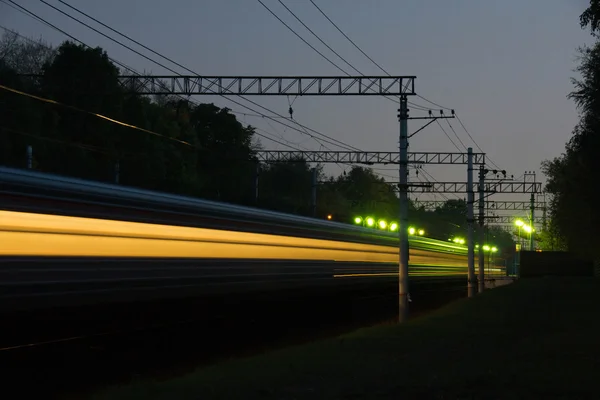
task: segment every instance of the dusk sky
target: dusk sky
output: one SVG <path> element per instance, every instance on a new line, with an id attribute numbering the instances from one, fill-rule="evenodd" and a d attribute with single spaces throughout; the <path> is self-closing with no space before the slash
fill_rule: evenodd
<path id="1" fill-rule="evenodd" d="M 580 29 L 578 18 L 589 2 L 585 0 L 378 0 L 366 1 L 314 0 L 324 12 L 373 59 L 393 75 L 417 75 L 416 92 L 427 99 L 455 110 L 475 140 L 494 162 L 518 178 L 527 170 L 536 170 L 541 180 L 540 163 L 561 153 L 577 120 L 577 111 L 567 95 L 572 89 L 570 78 L 575 76 L 577 47 L 590 42 L 589 33 Z M 81 0 L 69 3 L 202 75 L 343 75 L 290 32 L 256 0 L 155 1 Z M 294 101 L 294 118 L 303 124 L 363 150 L 380 151 L 397 151 L 398 134 L 397 105 L 385 99 L 373 97 L 301 97 Z M 19 0 L 20 4 L 91 46 L 101 46 L 114 58 L 140 71 L 157 74 L 169 72 L 121 47 L 36 0 Z M 365 75 L 384 74 L 344 38 L 308 0 L 284 0 L 285 4 L 326 42 Z M 53 46 L 67 38 L 0 1 L 0 25 L 32 38 L 42 38 Z M 238 115 L 240 121 L 266 130 L 298 147 L 319 150 L 321 146 L 311 138 L 259 117 Z M 411 140 L 410 151 L 457 151 L 435 122 Z M 349 67 L 323 46 L 276 0 L 262 1 L 308 41 L 343 68 L 356 75 Z M 466 168 L 462 166 L 443 167 L 427 166 L 426 170 L 438 181 L 466 181 Z M 253 97 L 255 101 L 287 117 L 288 101 L 285 97 L 268 98 Z M 214 103 L 241 112 L 254 113 L 218 97 L 196 97 L 197 101 Z M 457 121 L 452 119 L 450 123 L 464 144 L 478 150 Z M 394 166 L 385 166 L 381 172 L 390 180 L 398 180 Z M 495 195 L 494 200 L 513 199 L 528 200 L 528 196 Z M 45 0 L 82 19 L 86 19 L 55 0 Z M 264 149 L 286 149 L 262 138 Z M 438 108 L 417 97 L 408 100 L 422 106 Z M 461 147 L 446 121 L 441 121 L 448 134 Z M 416 130 L 422 123 L 409 121 L 409 132 Z M 337 175 L 342 167 L 332 166 L 326 170 Z M 412 109 L 411 116 L 426 115 L 421 111 Z M 113 36 L 118 37 L 88 20 L 95 27 Z"/>

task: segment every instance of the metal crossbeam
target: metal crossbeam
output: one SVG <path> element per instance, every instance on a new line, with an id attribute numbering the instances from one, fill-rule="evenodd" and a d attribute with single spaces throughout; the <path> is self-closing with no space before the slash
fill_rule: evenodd
<path id="1" fill-rule="evenodd" d="M 138 93 L 162 95 L 172 94 L 177 95 L 249 95 L 272 96 L 292 95 L 303 96 L 386 96 L 415 95 L 414 85 L 416 76 L 280 76 L 190 76 L 164 75 L 138 76 L 118 76 L 119 82 L 125 89 L 134 91 Z"/>
<path id="2" fill-rule="evenodd" d="M 515 193 L 513 194 L 522 193 L 540 193 L 542 190 L 542 182 L 496 182 L 494 183 L 486 183 L 484 186 L 484 192 L 489 193 Z"/>
<path id="3" fill-rule="evenodd" d="M 525 217 L 503 216 L 493 216 L 489 217 L 486 217 L 488 224 L 507 224 L 514 223 L 518 219 L 519 219 L 526 223 L 529 223 L 529 218 Z M 543 224 L 543 217 L 534 217 L 534 224 Z M 517 230 L 516 226 L 514 230 Z"/>
<path id="4" fill-rule="evenodd" d="M 303 160 L 307 162 L 324 163 L 337 163 L 360 164 L 372 165 L 373 164 L 399 164 L 399 152 L 393 152 L 324 151 L 282 151 L 266 150 L 256 152 L 259 161 L 272 163 L 275 162 L 292 162 Z M 443 165 L 458 164 L 458 165 L 467 164 L 467 153 L 412 152 L 408 154 L 408 162 L 412 164 L 439 164 Z M 485 164 L 485 153 L 473 153 L 473 164 Z"/>
<path id="5" fill-rule="evenodd" d="M 494 210 L 526 211 L 530 210 L 531 203 L 528 201 L 486 201 L 484 208 Z M 428 210 L 433 210 L 446 204 L 446 201 L 412 200 L 416 207 L 422 207 Z M 543 209 L 547 207 L 544 202 L 534 202 L 534 209 Z M 479 203 L 475 201 L 474 205 L 477 209 L 479 207 Z"/>
<path id="6" fill-rule="evenodd" d="M 541 191 L 541 183 L 527 182 L 499 182 L 495 183 L 486 183 L 484 186 L 484 193 L 512 193 L 516 194 L 521 193 L 537 193 Z M 410 184 L 407 190 L 411 193 L 467 193 L 467 182 L 432 182 L 425 185 L 411 186 Z M 478 190 L 476 183 L 473 188 L 476 193 Z"/>
<path id="7" fill-rule="evenodd" d="M 485 208 L 492 210 L 503 210 L 522 211 L 526 211 L 530 210 L 531 206 L 531 201 L 490 201 L 486 203 Z M 534 209 L 542 210 L 547 208 L 546 203 L 537 201 L 534 204 Z"/>

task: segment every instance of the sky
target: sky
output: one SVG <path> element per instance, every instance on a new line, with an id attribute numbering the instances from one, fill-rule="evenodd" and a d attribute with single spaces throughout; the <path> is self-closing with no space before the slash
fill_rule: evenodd
<path id="1" fill-rule="evenodd" d="M 575 74 L 577 48 L 591 41 L 590 34 L 579 27 L 579 16 L 589 2 L 585 0 L 403 0 L 376 0 L 368 1 L 314 0 L 317 5 L 367 54 L 392 75 L 416 75 L 415 92 L 426 99 L 455 110 L 476 143 L 472 141 L 457 120 L 439 121 L 462 152 L 462 147 L 451 128 L 467 147 L 481 147 L 491 161 L 518 179 L 527 171 L 537 171 L 537 181 L 544 180 L 540 167 L 541 162 L 561 154 L 578 118 L 574 103 L 566 97 L 573 87 L 570 80 Z M 68 3 L 201 75 L 319 75 L 323 76 L 344 75 L 292 33 L 256 0 L 183 0 L 161 1 L 69 0 Z M 397 118 L 397 104 L 379 97 L 301 97 L 293 100 L 294 119 L 311 128 L 365 151 L 397 151 L 399 126 Z M 113 58 L 139 71 L 155 74 L 171 74 L 165 70 L 61 14 L 38 0 L 18 0 L 16 2 L 91 46 L 101 46 Z M 309 0 L 282 0 L 286 5 L 325 42 L 365 75 L 383 75 L 381 71 L 340 34 Z M 23 35 L 57 45 L 66 39 L 64 35 L 17 11 L 0 0 L 0 26 L 15 30 Z M 310 137 L 254 115 L 237 114 L 240 121 L 265 130 L 278 139 L 296 147 L 316 150 L 325 149 Z M 458 152 L 438 125 L 434 123 L 411 138 L 409 151 Z M 304 38 L 342 68 L 356 75 L 348 66 L 320 43 L 276 0 L 261 1 Z M 466 181 L 466 166 L 431 166 L 417 176 L 411 171 L 411 181 L 430 180 L 426 172 L 437 181 Z M 251 97 L 254 101 L 286 117 L 289 105 L 287 97 Z M 195 99 L 249 114 L 256 114 L 219 97 L 206 96 Z M 55 0 L 45 0 L 117 38 L 116 34 L 107 31 Z M 395 166 L 380 166 L 376 171 L 390 181 L 398 181 Z M 490 200 L 528 200 L 528 195 L 496 194 Z M 439 109 L 421 98 L 415 97 L 408 100 L 423 107 Z M 286 150 L 282 146 L 261 138 L 263 148 Z M 325 171 L 336 174 L 351 167 L 331 165 Z M 409 121 L 409 134 L 424 124 L 420 121 Z M 436 195 L 419 198 L 443 200 L 454 195 Z M 413 108 L 410 116 L 424 116 L 426 112 Z M 158 61 L 156 56 L 135 47 Z"/>

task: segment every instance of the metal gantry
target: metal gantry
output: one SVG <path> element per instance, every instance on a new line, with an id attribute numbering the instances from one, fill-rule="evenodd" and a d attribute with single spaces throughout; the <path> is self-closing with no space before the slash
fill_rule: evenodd
<path id="1" fill-rule="evenodd" d="M 293 151 L 263 150 L 256 153 L 257 157 L 259 161 L 271 163 L 286 162 L 295 162 L 302 160 L 307 162 L 326 163 L 346 163 L 372 165 L 375 164 L 400 164 L 400 153 L 396 152 L 373 152 L 351 151 Z M 408 152 L 408 164 L 466 165 L 468 156 L 466 153 L 420 152 Z M 473 153 L 473 164 L 481 165 L 485 164 L 485 153 Z"/>
<path id="2" fill-rule="evenodd" d="M 290 95 L 297 96 L 400 96 L 415 95 L 414 85 L 416 77 L 412 76 L 218 76 L 168 75 L 118 76 L 119 82 L 124 89 L 140 93 L 158 95 L 229 95 L 286 96 Z"/>
<path id="3" fill-rule="evenodd" d="M 429 182 L 416 185 L 412 185 L 409 189 L 409 193 L 467 193 L 468 189 L 468 182 Z M 534 193 L 538 193 L 541 188 L 541 183 L 511 182 L 500 182 L 502 183 L 484 184 L 483 193 L 509 193 L 513 194 Z M 486 208 L 484 203 L 483 207 L 480 204 L 480 208 Z M 394 184 L 394 182 L 389 183 Z"/>
<path id="4" fill-rule="evenodd" d="M 490 221 L 488 222 L 491 224 L 510 224 L 519 219 L 530 222 L 531 224 L 530 218 L 526 217 L 506 216 L 486 216 L 486 219 Z M 533 222 L 535 224 L 542 224 L 543 222 L 543 217 L 534 217 Z"/>
<path id="5" fill-rule="evenodd" d="M 530 201 L 486 201 L 484 205 L 485 209 L 493 210 L 522 211 L 530 210 Z M 434 210 L 445 205 L 447 201 L 433 200 L 413 200 L 414 205 L 418 207 L 422 207 L 427 210 Z M 538 201 L 534 203 L 534 208 L 542 210 L 546 208 L 546 203 Z M 474 206 L 478 207 L 478 203 Z"/>

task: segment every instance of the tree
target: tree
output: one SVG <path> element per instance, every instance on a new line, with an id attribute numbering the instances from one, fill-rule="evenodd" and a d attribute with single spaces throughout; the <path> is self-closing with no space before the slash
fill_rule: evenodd
<path id="1" fill-rule="evenodd" d="M 0 134 L 0 163 L 17 167 L 25 167 L 27 147 L 31 145 L 38 147 L 40 143 L 38 137 L 42 124 L 42 109 L 37 101 L 0 89 Z M 52 60 L 55 50 L 41 41 L 28 40 L 21 37 L 15 32 L 6 32 L 0 40 L 0 84 L 17 90 L 37 93 L 37 87 L 34 81 L 22 79 L 18 74 L 38 74 L 42 71 L 44 64 Z"/>
<path id="2" fill-rule="evenodd" d="M 393 187 L 382 178 L 373 173 L 372 169 L 355 166 L 353 166 L 350 171 L 339 176 L 331 187 L 347 199 L 347 204 L 350 208 L 345 211 L 345 220 L 351 222 L 355 216 L 363 216 L 371 215 L 388 220 L 397 220 L 399 213 L 399 203 Z"/>
<path id="3" fill-rule="evenodd" d="M 260 172 L 259 191 L 260 200 L 259 201 L 259 206 L 278 211 L 285 212 L 309 216 L 312 215 L 311 202 L 313 181 L 311 167 L 304 159 L 298 159 L 287 163 L 280 163 L 263 166 Z M 319 181 L 323 178 L 322 167 L 317 165 L 317 180 Z M 321 201 L 316 204 L 326 204 Z"/>
<path id="4" fill-rule="evenodd" d="M 565 147 L 565 151 L 561 156 L 543 163 L 542 168 L 548 179 L 546 190 L 553 195 L 550 204 L 550 215 L 554 225 L 552 235 L 557 238 L 571 250 L 585 256 L 595 256 L 595 248 L 600 240 L 600 234 L 597 228 L 600 219 L 600 215 L 596 206 L 596 188 L 600 183 L 600 178 L 596 172 L 600 166 L 600 160 L 597 156 L 600 145 L 600 43 L 596 42 L 593 46 L 580 48 L 579 64 L 576 70 L 580 75 L 580 79 L 572 79 L 574 90 L 568 97 L 574 100 L 580 113 L 580 120 L 573 131 L 573 135 Z M 584 11 L 580 18 L 582 28 L 590 27 L 593 35 L 597 36 L 600 18 L 600 1 L 592 0 L 589 8 Z"/>

